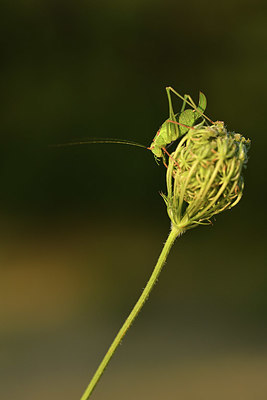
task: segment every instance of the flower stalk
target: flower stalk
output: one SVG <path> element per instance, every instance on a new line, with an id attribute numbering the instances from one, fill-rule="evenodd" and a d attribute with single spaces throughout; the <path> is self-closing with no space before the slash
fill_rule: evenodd
<path id="1" fill-rule="evenodd" d="M 182 230 L 176 227 L 172 227 L 171 231 L 159 257 L 155 267 L 141 295 L 127 318 L 113 341 L 96 371 L 88 386 L 82 396 L 80 400 L 87 400 L 89 399 L 99 380 L 114 353 L 124 337 L 148 298 L 150 293 L 156 282 L 165 263 L 170 250 L 174 243 L 177 237 L 182 234 Z"/>

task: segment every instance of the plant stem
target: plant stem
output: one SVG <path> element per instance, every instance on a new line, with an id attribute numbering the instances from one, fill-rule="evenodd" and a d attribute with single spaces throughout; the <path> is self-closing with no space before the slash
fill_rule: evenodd
<path id="1" fill-rule="evenodd" d="M 157 280 L 166 260 L 171 248 L 174 243 L 176 238 L 182 233 L 182 230 L 178 230 L 176 227 L 172 227 L 171 231 L 159 257 L 156 265 L 141 295 L 127 318 L 118 333 L 108 350 L 99 366 L 85 391 L 80 400 L 88 400 L 100 378 L 114 353 L 131 325 L 137 316 L 143 306 L 145 302 L 148 298 L 151 291 Z"/>

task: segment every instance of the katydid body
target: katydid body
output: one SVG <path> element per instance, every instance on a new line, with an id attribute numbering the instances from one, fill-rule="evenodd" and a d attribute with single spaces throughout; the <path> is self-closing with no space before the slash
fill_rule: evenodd
<path id="1" fill-rule="evenodd" d="M 199 94 L 199 101 L 198 106 L 193 102 L 192 98 L 188 95 L 182 96 L 178 93 L 171 87 L 166 88 L 168 98 L 169 106 L 169 117 L 162 125 L 155 136 L 149 148 L 148 149 L 152 151 L 156 158 L 164 158 L 164 154 L 166 151 L 165 147 L 169 144 L 176 140 L 184 134 L 187 133 L 190 128 L 193 128 L 197 120 L 202 117 L 204 123 L 204 118 L 208 119 L 204 114 L 206 108 L 207 102 L 205 95 L 201 92 Z M 180 113 L 174 114 L 171 97 L 171 92 L 183 100 L 183 104 Z M 186 109 L 187 104 L 191 107 Z"/>
<path id="2" fill-rule="evenodd" d="M 131 145 L 144 148 L 152 151 L 156 159 L 162 158 L 164 165 L 166 164 L 164 155 L 171 156 L 166 149 L 166 146 L 179 138 L 186 133 L 196 125 L 197 120 L 202 119 L 201 124 L 204 123 L 205 119 L 213 124 L 213 122 L 206 116 L 204 114 L 207 104 L 206 96 L 201 92 L 199 92 L 199 98 L 198 105 L 195 104 L 190 95 L 186 95 L 182 96 L 171 87 L 166 88 L 169 106 L 169 117 L 161 126 L 154 138 L 149 148 L 148 147 L 138 143 L 121 139 L 92 139 L 81 141 L 77 141 L 59 145 L 56 145 L 57 147 L 83 144 L 102 143 Z M 172 104 L 171 93 L 175 94 L 179 98 L 184 101 L 183 102 L 181 109 L 179 113 L 174 113 Z M 188 106 L 191 108 L 186 108 Z"/>

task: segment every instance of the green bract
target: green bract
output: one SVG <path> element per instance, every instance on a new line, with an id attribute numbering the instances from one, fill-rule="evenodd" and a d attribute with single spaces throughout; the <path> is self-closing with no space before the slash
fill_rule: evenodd
<path id="1" fill-rule="evenodd" d="M 245 138 L 239 134 L 227 132 L 223 122 L 217 121 L 212 126 L 195 125 L 180 141 L 176 149 L 169 158 L 169 162 L 167 170 L 167 196 L 163 195 L 167 208 L 168 213 L 173 225 L 180 229 L 187 230 L 201 224 L 210 223 L 210 218 L 224 210 L 232 208 L 238 203 L 242 196 L 244 185 L 242 171 L 247 162 L 247 154 L 250 144 L 250 140 Z"/>

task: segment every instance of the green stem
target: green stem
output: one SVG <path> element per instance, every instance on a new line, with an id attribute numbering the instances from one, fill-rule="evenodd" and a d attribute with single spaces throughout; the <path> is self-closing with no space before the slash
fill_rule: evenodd
<path id="1" fill-rule="evenodd" d="M 141 295 L 127 318 L 118 333 L 108 350 L 85 391 L 80 400 L 88 400 L 100 378 L 114 353 L 131 325 L 137 316 L 144 304 L 157 280 L 166 260 L 171 248 L 174 243 L 176 238 L 182 233 L 182 230 L 178 230 L 176 227 L 172 227 L 171 231 L 165 244 L 160 255 L 156 265 Z"/>

